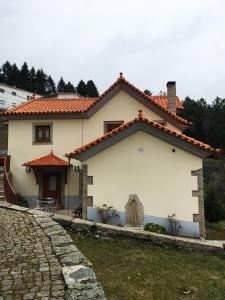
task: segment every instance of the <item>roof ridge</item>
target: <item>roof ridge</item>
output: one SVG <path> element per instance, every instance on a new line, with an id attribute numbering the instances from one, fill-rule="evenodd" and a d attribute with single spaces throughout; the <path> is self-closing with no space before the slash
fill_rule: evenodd
<path id="1" fill-rule="evenodd" d="M 23 166 L 33 166 L 31 165 L 35 166 L 35 162 L 37 164 L 39 161 L 39 165 L 41 161 L 45 161 L 45 159 L 50 159 L 54 158 L 57 162 L 59 162 L 60 165 L 69 165 L 69 162 L 68 162 L 57 156 L 52 152 L 52 149 L 51 152 L 48 154 L 40 157 L 36 159 L 32 160 L 29 161 L 24 163 Z"/>

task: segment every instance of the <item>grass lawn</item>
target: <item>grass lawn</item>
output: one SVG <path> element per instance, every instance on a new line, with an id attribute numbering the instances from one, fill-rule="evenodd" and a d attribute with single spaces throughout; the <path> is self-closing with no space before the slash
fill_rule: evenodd
<path id="1" fill-rule="evenodd" d="M 209 256 L 171 248 L 162 248 L 143 241 L 119 240 L 101 240 L 90 237 L 72 234 L 76 245 L 87 258 L 93 263 L 93 267 L 99 280 L 102 284 L 109 300 L 118 300 L 123 299 L 130 300 L 145 299 L 164 300 L 168 299 L 172 300 L 181 299 L 195 299 L 208 300 L 225 299 L 225 257 Z"/>

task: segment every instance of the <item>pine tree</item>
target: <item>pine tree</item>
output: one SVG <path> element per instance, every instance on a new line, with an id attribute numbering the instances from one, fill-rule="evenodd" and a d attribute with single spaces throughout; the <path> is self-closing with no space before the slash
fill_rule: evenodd
<path id="1" fill-rule="evenodd" d="M 81 81 L 79 82 L 76 89 L 78 94 L 79 94 L 84 97 L 87 97 L 87 88 L 85 82 L 83 80 L 79 80 Z"/>
<path id="2" fill-rule="evenodd" d="M 86 85 L 87 93 L 87 97 L 98 97 L 99 95 L 98 91 L 93 81 L 92 80 L 88 80 L 90 81 L 87 81 Z"/>
<path id="3" fill-rule="evenodd" d="M 13 86 L 17 86 L 18 84 L 18 83 L 20 76 L 20 72 L 16 64 L 15 63 L 12 65 L 11 72 L 11 81 Z"/>
<path id="4" fill-rule="evenodd" d="M 37 91 L 37 83 L 36 76 L 36 72 L 34 67 L 32 67 L 30 71 L 30 91 L 33 91 L 31 92 L 36 93 Z"/>
<path id="5" fill-rule="evenodd" d="M 38 94 L 45 95 L 47 94 L 47 76 L 43 71 L 42 69 L 38 69 L 36 73 L 36 85 L 37 89 L 36 91 Z"/>
<path id="6" fill-rule="evenodd" d="M 65 86 L 64 91 L 67 92 L 75 92 L 75 88 L 71 82 L 69 80 L 68 82 Z"/>
<path id="7" fill-rule="evenodd" d="M 23 64 L 19 73 L 19 80 L 17 82 L 17 86 L 18 84 L 20 88 L 27 90 L 31 90 L 31 85 L 30 72 L 28 68 L 28 66 L 26 62 L 23 63 L 25 64 Z"/>
<path id="8" fill-rule="evenodd" d="M 5 77 L 5 83 L 9 85 L 13 85 L 12 74 L 12 66 L 9 62 L 8 60 L 7 62 L 2 65 L 2 71 Z"/>
<path id="9" fill-rule="evenodd" d="M 65 86 L 66 86 L 65 82 L 62 77 L 61 77 L 58 83 L 57 87 L 57 91 L 60 92 L 64 92 L 65 90 Z"/>
<path id="10" fill-rule="evenodd" d="M 5 75 L 2 70 L 2 68 L 0 68 L 0 83 L 5 83 L 6 81 Z"/>
<path id="11" fill-rule="evenodd" d="M 48 76 L 47 81 L 47 94 L 51 94 L 56 92 L 56 89 L 55 84 L 51 76 Z"/>

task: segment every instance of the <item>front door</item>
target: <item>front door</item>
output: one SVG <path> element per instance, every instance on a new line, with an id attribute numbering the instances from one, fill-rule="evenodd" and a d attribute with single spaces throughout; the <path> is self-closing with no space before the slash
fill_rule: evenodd
<path id="1" fill-rule="evenodd" d="M 61 203 L 62 182 L 61 174 L 60 172 L 48 172 L 44 173 L 43 174 L 43 192 L 42 194 L 43 198 L 51 197 L 52 198 L 56 199 Z"/>

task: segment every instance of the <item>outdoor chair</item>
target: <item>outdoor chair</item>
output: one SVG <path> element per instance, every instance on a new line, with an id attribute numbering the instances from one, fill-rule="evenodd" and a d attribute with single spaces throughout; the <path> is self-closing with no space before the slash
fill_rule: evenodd
<path id="1" fill-rule="evenodd" d="M 74 218 L 82 218 L 82 207 L 77 207 L 79 208 L 74 209 L 76 208 L 73 209 L 72 214 L 74 214 Z"/>

